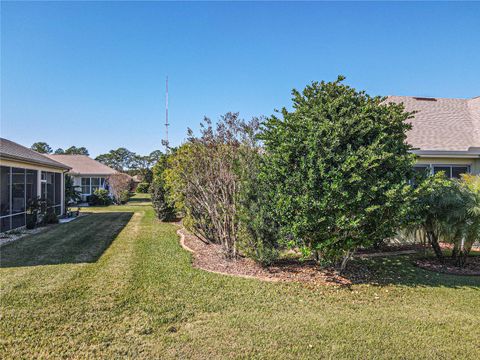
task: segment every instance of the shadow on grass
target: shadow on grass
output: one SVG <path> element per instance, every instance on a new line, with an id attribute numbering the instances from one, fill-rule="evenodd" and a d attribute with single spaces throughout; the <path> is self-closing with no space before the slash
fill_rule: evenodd
<path id="1" fill-rule="evenodd" d="M 349 264 L 349 268 L 344 276 L 349 279 L 355 284 L 370 284 L 379 286 L 392 285 L 400 285 L 412 287 L 420 286 L 429 287 L 448 287 L 452 288 L 463 287 L 470 287 L 480 291 L 480 276 L 451 275 L 427 270 L 421 268 L 414 265 L 415 255 L 402 255 L 396 256 L 363 259 L 356 259 Z"/>
<path id="2" fill-rule="evenodd" d="M 139 203 L 151 203 L 151 198 L 149 197 L 131 197 L 128 201 L 128 203 L 134 204 Z"/>
<path id="3" fill-rule="evenodd" d="M 0 268 L 12 267 L 46 265 L 72 263 L 84 263 L 95 262 L 103 253 L 131 219 L 133 212 L 107 212 L 103 213 L 91 213 L 66 224 L 60 224 L 42 233 L 29 235 L 17 241 L 7 244 L 0 248 Z"/>

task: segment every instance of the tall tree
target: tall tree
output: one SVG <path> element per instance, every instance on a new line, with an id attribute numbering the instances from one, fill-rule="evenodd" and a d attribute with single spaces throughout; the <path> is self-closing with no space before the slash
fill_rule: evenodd
<path id="1" fill-rule="evenodd" d="M 70 147 L 64 151 L 64 154 L 71 155 L 84 155 L 88 156 L 89 154 L 88 150 L 84 147 L 80 147 L 72 146 Z"/>
<path id="2" fill-rule="evenodd" d="M 32 144 L 31 149 L 37 152 L 44 154 L 48 154 L 52 153 L 53 150 L 52 149 L 46 142 L 34 142 L 36 143 Z"/>
<path id="3" fill-rule="evenodd" d="M 111 150 L 108 154 L 102 154 L 96 157 L 96 160 L 119 171 L 125 171 L 132 168 L 134 166 L 134 162 L 136 154 L 132 152 L 127 149 L 122 147 L 115 150 Z"/>
<path id="4" fill-rule="evenodd" d="M 371 245 L 373 241 L 394 235 L 400 222 L 402 205 L 414 161 L 406 141 L 406 131 L 411 127 L 406 121 L 412 114 L 405 112 L 402 104 L 387 104 L 384 97 L 373 97 L 342 84 L 344 78 L 340 76 L 335 82 L 315 82 L 305 88 L 303 92 L 293 91 L 293 112 L 283 108 L 281 114 L 283 118 L 272 116 L 263 124 L 263 133 L 261 137 L 265 146 L 264 162 L 261 168 L 260 178 L 266 181 L 277 217 L 280 221 L 285 235 L 308 255 L 313 255 L 319 262 L 338 264 L 342 269 L 357 247 Z"/>

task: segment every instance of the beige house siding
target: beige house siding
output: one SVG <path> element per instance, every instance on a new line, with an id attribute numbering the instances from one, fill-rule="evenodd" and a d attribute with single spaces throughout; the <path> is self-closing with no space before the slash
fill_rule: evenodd
<path id="1" fill-rule="evenodd" d="M 470 166 L 470 170 L 472 174 L 480 174 L 480 158 L 465 158 L 443 157 L 426 157 L 422 156 L 417 159 L 417 165 L 427 165 L 431 164 L 438 165 L 466 165 Z"/>
<path id="2" fill-rule="evenodd" d="M 48 166 L 46 165 L 42 165 L 25 162 L 14 160 L 6 159 L 2 158 L 1 160 L 0 158 L 0 165 L 3 166 L 15 167 L 28 169 L 33 170 L 38 170 L 51 172 L 62 173 L 66 172 L 66 170 Z"/>

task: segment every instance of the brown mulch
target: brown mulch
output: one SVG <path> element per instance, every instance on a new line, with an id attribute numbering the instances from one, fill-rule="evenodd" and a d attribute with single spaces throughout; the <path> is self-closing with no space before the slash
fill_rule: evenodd
<path id="1" fill-rule="evenodd" d="M 183 228 L 178 231 L 182 238 L 181 243 L 184 248 L 193 253 L 193 266 L 208 271 L 228 275 L 250 278 L 255 278 L 267 281 L 292 281 L 308 283 L 314 285 L 326 285 L 347 286 L 371 277 L 368 269 L 358 264 L 349 264 L 349 270 L 342 276 L 335 269 L 329 268 L 321 268 L 312 261 L 284 260 L 279 261 L 267 268 L 262 266 L 251 259 L 243 257 L 234 260 L 228 259 L 224 256 L 220 245 L 208 243 L 204 242 Z"/>
<path id="2" fill-rule="evenodd" d="M 415 263 L 418 267 L 428 270 L 447 274 L 460 275 L 476 276 L 480 276 L 480 256 L 470 256 L 467 260 L 466 266 L 462 268 L 456 267 L 452 258 L 446 258 L 444 263 L 440 262 L 437 258 L 427 258 L 416 260 Z"/>

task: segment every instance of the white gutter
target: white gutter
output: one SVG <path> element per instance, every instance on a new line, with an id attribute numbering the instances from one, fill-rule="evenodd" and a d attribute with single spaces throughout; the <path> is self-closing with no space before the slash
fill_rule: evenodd
<path id="1" fill-rule="evenodd" d="M 480 158 L 480 148 L 471 148 L 466 151 L 457 151 L 435 150 L 412 150 L 411 152 L 419 156 L 437 157 L 446 158 Z"/>

